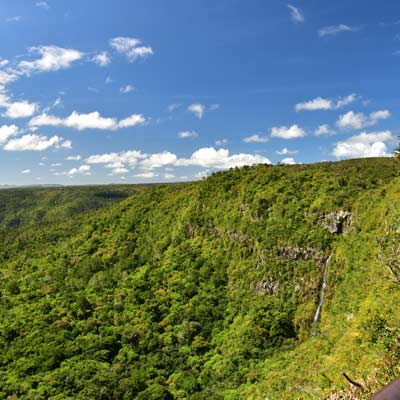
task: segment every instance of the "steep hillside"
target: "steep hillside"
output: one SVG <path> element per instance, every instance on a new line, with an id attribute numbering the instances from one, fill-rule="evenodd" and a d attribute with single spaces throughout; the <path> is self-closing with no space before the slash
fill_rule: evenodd
<path id="1" fill-rule="evenodd" d="M 173 185 L 145 190 L 102 210 L 81 213 L 67 222 L 65 207 L 54 208 L 52 201 L 28 209 L 23 200 L 13 204 L 15 190 L 8 191 L 10 200 L 2 198 L 2 209 L 8 210 L 5 226 L 20 215 L 29 214 L 29 222 L 40 211 L 52 216 L 46 224 L 29 223 L 21 227 L 3 229 L 5 238 L 0 245 L 0 346 L 0 399 L 281 399 L 336 398 L 350 388 L 342 372 L 363 383 L 366 391 L 356 394 L 361 399 L 399 373 L 400 295 L 400 165 L 397 159 L 369 159 L 309 165 L 247 167 L 214 174 L 201 182 Z M 50 200 L 58 189 L 46 189 Z M 75 194 L 71 190 L 66 198 L 73 203 Z"/>

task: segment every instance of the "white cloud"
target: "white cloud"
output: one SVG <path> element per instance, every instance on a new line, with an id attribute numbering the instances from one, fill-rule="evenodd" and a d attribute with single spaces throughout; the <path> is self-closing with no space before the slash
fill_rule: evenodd
<path id="1" fill-rule="evenodd" d="M 54 167 L 58 167 L 62 166 L 62 163 L 53 163 L 49 166 Z"/>
<path id="2" fill-rule="evenodd" d="M 340 25 L 327 26 L 320 29 L 318 31 L 319 36 L 322 37 L 336 35 L 343 32 L 348 32 L 355 31 L 358 29 L 344 24 L 338 24 Z"/>
<path id="3" fill-rule="evenodd" d="M 150 179 L 154 178 L 158 176 L 159 175 L 153 172 L 145 172 L 143 173 L 139 173 L 132 176 L 142 179 Z"/>
<path id="4" fill-rule="evenodd" d="M 29 123 L 30 126 L 62 126 L 72 128 L 79 130 L 91 129 L 110 130 L 118 130 L 116 129 L 131 127 L 145 123 L 145 118 L 139 114 L 134 114 L 129 117 L 119 121 L 114 118 L 106 118 L 101 116 L 99 112 L 96 111 L 88 114 L 80 114 L 74 111 L 71 115 L 65 118 L 61 118 L 44 113 L 31 119 Z"/>
<path id="5" fill-rule="evenodd" d="M 7 103 L 3 105 L 6 107 L 6 111 L 3 114 L 4 117 L 15 119 L 18 118 L 23 118 L 30 117 L 36 112 L 38 108 L 37 104 L 33 103 L 29 103 L 28 101 L 22 100 L 24 101 L 11 102 L 7 102 Z"/>
<path id="6" fill-rule="evenodd" d="M 348 105 L 352 103 L 357 100 L 357 94 L 351 94 L 343 98 L 340 98 L 335 102 L 330 99 L 322 98 L 320 96 L 312 100 L 305 102 L 299 103 L 295 105 L 295 110 L 298 111 L 306 110 L 307 111 L 324 110 L 328 110 L 339 109 Z"/>
<path id="7" fill-rule="evenodd" d="M 180 166 L 196 166 L 208 168 L 227 169 L 247 165 L 260 164 L 260 163 L 271 164 L 270 160 L 262 156 L 258 155 L 244 154 L 240 153 L 240 154 L 229 155 L 229 151 L 223 148 L 216 150 L 212 147 L 207 148 L 201 148 L 193 153 L 190 159 L 178 159 L 175 165 Z"/>
<path id="8" fill-rule="evenodd" d="M 236 154 L 230 155 L 228 150 L 224 149 L 215 150 L 213 147 L 208 148 L 201 148 L 196 151 L 187 159 L 184 158 L 180 159 L 173 153 L 166 151 L 161 153 L 149 154 L 145 154 L 140 151 L 135 150 L 116 153 L 100 154 L 91 156 L 86 159 L 86 164 L 103 164 L 120 163 L 117 167 L 128 166 L 132 168 L 138 167 L 148 170 L 169 166 L 177 167 L 182 166 L 195 166 L 207 168 L 225 169 L 262 163 L 271 164 L 270 160 L 260 155 L 244 154 Z"/>
<path id="9" fill-rule="evenodd" d="M 39 54 L 41 58 L 31 61 L 23 61 L 19 62 L 18 67 L 21 72 L 27 75 L 34 73 L 53 71 L 70 68 L 73 63 L 81 59 L 85 55 L 81 52 L 74 49 L 67 49 L 56 46 L 40 46 L 36 47 L 30 47 L 29 52 L 33 54 Z"/>
<path id="10" fill-rule="evenodd" d="M 357 100 L 358 96 L 355 94 L 351 94 L 343 98 L 341 98 L 337 101 L 335 109 L 339 109 L 348 105 L 352 103 Z"/>
<path id="11" fill-rule="evenodd" d="M 284 148 L 281 150 L 279 150 L 275 152 L 279 155 L 284 155 L 297 154 L 298 152 L 298 150 L 289 150 L 288 148 Z"/>
<path id="12" fill-rule="evenodd" d="M 7 142 L 3 147 L 4 150 L 9 151 L 42 151 L 52 147 L 57 148 L 71 148 L 71 141 L 66 141 L 61 137 L 57 136 L 49 137 L 41 135 L 32 134 L 28 134 L 19 138 L 13 139 Z"/>
<path id="13" fill-rule="evenodd" d="M 65 157 L 65 160 L 70 161 L 78 161 L 82 158 L 81 157 L 80 155 L 75 155 L 77 156 L 69 156 Z"/>
<path id="14" fill-rule="evenodd" d="M 95 55 L 92 59 L 92 61 L 99 65 L 99 66 L 104 67 L 108 66 L 111 62 L 111 58 L 109 56 L 107 52 L 103 51 Z"/>
<path id="15" fill-rule="evenodd" d="M 218 146 L 222 146 L 228 143 L 228 139 L 224 138 L 223 139 L 219 139 L 215 141 L 215 145 Z"/>
<path id="16" fill-rule="evenodd" d="M 46 1 L 38 1 L 35 3 L 36 7 L 40 7 L 47 10 L 47 9 L 51 8 L 50 7 Z"/>
<path id="17" fill-rule="evenodd" d="M 26 170 L 22 170 L 21 173 L 24 174 L 30 174 L 31 172 L 31 170 L 29 169 L 24 169 Z"/>
<path id="18" fill-rule="evenodd" d="M 86 163 L 91 164 L 101 164 L 120 163 L 123 165 L 129 165 L 130 167 L 134 167 L 138 164 L 139 160 L 142 160 L 148 156 L 140 151 L 132 150 L 133 151 L 128 151 L 117 153 L 99 154 L 90 156 L 86 159 Z"/>
<path id="19" fill-rule="evenodd" d="M 271 136 L 273 137 L 285 139 L 300 138 L 305 136 L 306 135 L 305 131 L 296 124 L 293 125 L 289 127 L 284 126 L 278 127 L 273 127 L 271 130 Z"/>
<path id="20" fill-rule="evenodd" d="M 244 138 L 243 141 L 246 143 L 264 143 L 268 142 L 269 138 L 266 136 L 261 136 L 257 134 L 255 134 Z"/>
<path id="21" fill-rule="evenodd" d="M 9 138 L 14 136 L 17 135 L 19 130 L 17 126 L 15 125 L 4 125 L 0 127 L 0 144 L 5 143 Z"/>
<path id="22" fill-rule="evenodd" d="M 180 107 L 180 104 L 173 103 L 173 104 L 168 105 L 167 109 L 169 113 L 171 113 Z"/>
<path id="23" fill-rule="evenodd" d="M 62 106 L 62 101 L 61 97 L 57 97 L 55 101 L 53 103 L 52 107 L 54 108 Z"/>
<path id="24" fill-rule="evenodd" d="M 305 110 L 309 111 L 320 110 L 328 110 L 332 109 L 333 105 L 331 100 L 325 99 L 321 97 L 318 97 L 310 101 L 296 104 L 295 108 L 297 112 L 298 111 Z"/>
<path id="25" fill-rule="evenodd" d="M 188 106 L 188 111 L 194 114 L 198 119 L 202 119 L 203 116 L 205 112 L 205 107 L 204 105 L 199 103 L 195 103 Z"/>
<path id="26" fill-rule="evenodd" d="M 390 113 L 388 110 L 381 110 L 373 112 L 370 115 L 370 120 L 373 121 L 377 121 L 382 119 L 384 120 L 389 118 L 391 114 Z"/>
<path id="27" fill-rule="evenodd" d="M 328 135 L 334 135 L 337 133 L 332 129 L 330 128 L 328 124 L 322 124 L 324 125 L 320 125 L 314 132 L 315 136 Z"/>
<path id="28" fill-rule="evenodd" d="M 131 127 L 138 125 L 143 125 L 146 121 L 145 117 L 143 115 L 139 114 L 134 114 L 129 117 L 121 120 L 120 120 L 116 129 L 120 128 L 124 128 Z"/>
<path id="29" fill-rule="evenodd" d="M 199 172 L 198 171 L 195 175 L 194 173 L 194 178 L 197 179 L 202 179 L 208 177 L 211 173 L 211 171 L 209 170 L 204 170 Z"/>
<path id="30" fill-rule="evenodd" d="M 163 175 L 164 179 L 173 179 L 177 177 L 174 175 L 174 174 L 166 173 Z"/>
<path id="31" fill-rule="evenodd" d="M 6 72 L 2 70 L 0 72 L 0 85 L 3 86 L 7 84 L 15 81 L 18 79 L 18 75 L 16 73 L 10 72 Z M 5 89 L 3 88 L 2 88 L 3 90 Z"/>
<path id="32" fill-rule="evenodd" d="M 123 167 L 117 167 L 113 168 L 110 174 L 107 174 L 111 176 L 115 175 L 119 175 L 124 174 L 130 171 L 127 168 Z"/>
<path id="33" fill-rule="evenodd" d="M 296 163 L 294 159 L 295 158 L 288 157 L 290 158 L 285 158 L 280 161 L 280 164 L 287 165 L 295 165 Z"/>
<path id="34" fill-rule="evenodd" d="M 393 134 L 389 131 L 383 131 L 381 132 L 376 132 L 368 133 L 364 132 L 358 135 L 353 136 L 346 140 L 336 143 L 335 147 L 332 153 L 336 158 L 353 158 L 376 157 L 382 157 L 391 156 L 387 152 L 387 147 L 385 142 L 393 140 Z"/>
<path id="35" fill-rule="evenodd" d="M 141 167 L 145 169 L 150 169 L 159 168 L 168 165 L 173 165 L 175 164 L 177 160 L 177 156 L 167 151 L 163 151 L 165 152 L 152 154 L 150 155 L 140 163 Z"/>
<path id="36" fill-rule="evenodd" d="M 368 116 L 362 113 L 357 113 L 350 111 L 345 114 L 341 115 L 336 123 L 337 126 L 342 129 L 353 129 L 357 130 L 365 127 L 372 126 L 376 124 L 381 120 L 389 118 L 391 114 L 388 110 L 380 110 L 370 113 Z"/>
<path id="37" fill-rule="evenodd" d="M 178 133 L 178 136 L 183 139 L 189 138 L 193 138 L 198 137 L 198 133 L 194 131 L 182 131 Z"/>
<path id="38" fill-rule="evenodd" d="M 91 175 L 91 166 L 87 165 L 82 165 L 78 168 L 73 168 L 68 171 L 69 172 L 63 173 L 66 175 L 71 176 L 79 174 L 86 175 Z"/>
<path id="39" fill-rule="evenodd" d="M 298 8 L 292 5 L 288 4 L 287 6 L 290 10 L 290 14 L 292 21 L 296 23 L 303 22 L 304 22 L 305 19 L 303 14 L 301 10 Z"/>
<path id="40" fill-rule="evenodd" d="M 125 86 L 120 88 L 120 92 L 126 94 L 131 92 L 135 90 L 135 87 L 131 85 L 130 86 L 129 84 Z"/>
<path id="41" fill-rule="evenodd" d="M 20 16 L 13 16 L 15 17 L 10 17 L 6 18 L 6 22 L 16 22 L 20 21 L 22 17 Z"/>
<path id="42" fill-rule="evenodd" d="M 143 58 L 153 54 L 153 51 L 151 47 L 139 46 L 142 43 L 139 39 L 127 37 L 117 37 L 110 40 L 110 46 L 119 53 L 124 55 L 128 58 L 129 62 L 132 62 L 139 58 Z"/>
<path id="43" fill-rule="evenodd" d="M 210 104 L 209 110 L 212 111 L 218 110 L 220 107 L 220 105 L 218 104 L 212 104 L 211 106 Z"/>

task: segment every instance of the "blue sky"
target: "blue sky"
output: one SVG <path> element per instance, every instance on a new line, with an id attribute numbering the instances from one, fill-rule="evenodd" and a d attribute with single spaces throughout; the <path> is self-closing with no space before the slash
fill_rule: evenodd
<path id="1" fill-rule="evenodd" d="M 65 184 L 162 182 L 198 179 L 214 171 L 254 163 L 302 163 L 360 157 L 390 156 L 396 146 L 399 122 L 400 3 L 395 1 L 319 0 L 280 1 L 276 0 L 206 0 L 198 1 L 176 0 L 64 0 L 2 0 L 0 11 L 0 184 L 33 184 L 56 183 Z"/>

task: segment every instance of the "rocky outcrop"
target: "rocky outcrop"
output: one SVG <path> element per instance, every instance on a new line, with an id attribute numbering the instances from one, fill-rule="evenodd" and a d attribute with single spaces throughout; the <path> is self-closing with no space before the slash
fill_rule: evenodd
<path id="1" fill-rule="evenodd" d="M 256 282 L 251 285 L 251 289 L 258 294 L 262 295 L 266 295 L 273 296 L 279 288 L 279 282 L 261 280 L 257 282 Z"/>
<path id="2" fill-rule="evenodd" d="M 314 260 L 319 265 L 323 264 L 324 258 L 321 252 L 312 248 L 304 248 L 293 246 L 282 247 L 278 248 L 278 256 L 287 260 L 292 261 L 297 261 L 304 260 L 302 261 Z"/>
<path id="3" fill-rule="evenodd" d="M 319 218 L 320 225 L 329 230 L 330 234 L 346 234 L 350 230 L 352 222 L 350 212 L 342 210 L 334 211 L 324 214 Z"/>

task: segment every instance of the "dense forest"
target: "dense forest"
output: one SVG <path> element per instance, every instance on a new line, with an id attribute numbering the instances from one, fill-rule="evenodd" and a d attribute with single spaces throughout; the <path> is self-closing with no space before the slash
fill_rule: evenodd
<path id="1" fill-rule="evenodd" d="M 202 181 L 179 184 L 9 189 L 0 190 L 0 395 L 0 399 L 97 399 L 178 399 L 197 400 L 365 398 L 400 374 L 400 162 L 394 158 L 377 158 L 307 165 L 282 166 L 259 165 L 215 173 Z M 363 389 L 353 388 L 344 377 L 343 372 L 362 384 Z"/>

